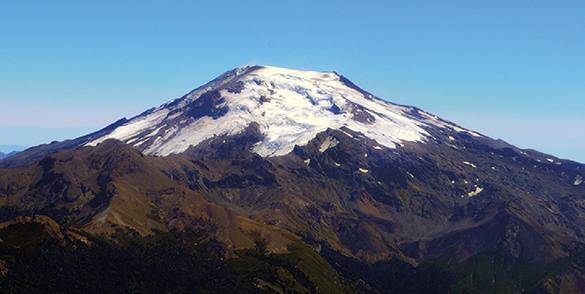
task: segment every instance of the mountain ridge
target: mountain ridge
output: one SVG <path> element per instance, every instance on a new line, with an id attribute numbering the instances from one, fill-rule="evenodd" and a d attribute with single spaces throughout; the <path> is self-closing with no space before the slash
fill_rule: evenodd
<path id="1" fill-rule="evenodd" d="M 266 240 L 265 249 L 276 254 L 292 254 L 297 243 L 338 262 L 374 264 L 397 260 L 416 267 L 435 260 L 458 264 L 479 259 L 483 256 L 505 256 L 503 266 L 507 269 L 526 266 L 538 268 L 579 257 L 585 249 L 585 165 L 514 146 L 465 129 L 417 108 L 384 102 L 354 85 L 349 88 L 338 74 L 252 68 L 230 71 L 180 98 L 149 110 L 131 119 L 122 119 L 101 130 L 79 138 L 29 149 L 0 162 L 0 213 L 3 222 L 26 216 L 46 216 L 61 226 L 90 234 L 114 237 L 120 232 L 130 232 L 145 237 L 167 232 L 205 228 L 222 245 L 227 257 L 252 249 L 260 236 Z M 565 274 L 577 283 L 583 275 L 578 267 Z M 284 103 L 292 100 L 293 110 Z M 526 285 L 510 285 L 519 289 Z"/>

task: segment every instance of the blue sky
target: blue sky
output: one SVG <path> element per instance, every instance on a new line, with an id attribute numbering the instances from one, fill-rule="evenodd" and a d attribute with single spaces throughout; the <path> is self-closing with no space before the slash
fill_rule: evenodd
<path id="1" fill-rule="evenodd" d="M 248 64 L 264 64 L 314 70 L 335 70 L 376 95 L 397 103 L 414 105 L 495 138 L 501 138 L 521 147 L 532 148 L 585 163 L 585 1 L 220 1 L 21 1 L 6 1 L 0 8 L 0 144 L 31 145 L 74 137 L 99 128 L 121 117 L 130 116 L 177 97 L 233 67 Z"/>

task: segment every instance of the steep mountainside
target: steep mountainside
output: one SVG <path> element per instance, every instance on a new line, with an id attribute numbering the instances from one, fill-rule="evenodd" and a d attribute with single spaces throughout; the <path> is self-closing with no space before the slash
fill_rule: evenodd
<path id="1" fill-rule="evenodd" d="M 529 150 L 524 150 L 466 129 L 414 107 L 391 104 L 375 97 L 336 73 L 308 72 L 270 67 L 253 66 L 235 69 L 182 97 L 128 120 L 123 119 L 100 131 L 77 139 L 31 148 L 0 162 L 0 221 L 11 222 L 22 217 L 45 216 L 64 228 L 83 234 L 113 236 L 128 231 L 144 236 L 193 229 L 204 229 L 223 246 L 227 257 L 235 257 L 239 250 L 255 248 L 258 237 L 266 241 L 267 249 L 275 254 L 288 254 L 298 244 L 312 248 L 326 258 L 340 275 L 368 275 L 356 289 L 389 289 L 386 282 L 395 280 L 372 273 L 377 266 L 416 279 L 420 276 L 409 269 L 414 266 L 427 273 L 422 265 L 432 262 L 454 265 L 453 274 L 465 280 L 467 274 L 476 273 L 484 278 L 505 273 L 501 280 L 485 287 L 475 280 L 468 285 L 445 278 L 448 287 L 475 287 L 520 292 L 527 289 L 585 289 L 581 258 L 585 242 L 585 165 Z M 388 260 L 398 260 L 404 264 L 396 268 Z M 525 268 L 540 269 L 525 275 Z M 397 294 L 407 288 L 395 288 Z"/>
<path id="2" fill-rule="evenodd" d="M 129 120 L 122 119 L 99 131 L 77 139 L 45 145 L 30 149 L 14 159 L 2 163 L 4 167 L 19 165 L 52 151 L 83 146 L 94 146 L 108 139 L 120 140 L 140 150 L 145 154 L 163 156 L 181 153 L 189 148 L 215 136 L 240 134 L 252 123 L 256 124 L 263 137 L 254 147 L 253 151 L 264 157 L 272 157 L 290 153 L 295 145 L 304 145 L 318 134 L 328 129 L 348 128 L 375 140 L 379 145 L 389 148 L 394 148 L 403 142 L 426 142 L 433 139 L 427 129 L 453 130 L 479 137 L 477 133 L 471 132 L 416 108 L 397 105 L 386 102 L 364 91 L 344 77 L 332 72 L 312 72 L 260 66 L 248 66 L 229 71 L 212 81 L 194 90 L 183 97 L 147 111 Z"/>

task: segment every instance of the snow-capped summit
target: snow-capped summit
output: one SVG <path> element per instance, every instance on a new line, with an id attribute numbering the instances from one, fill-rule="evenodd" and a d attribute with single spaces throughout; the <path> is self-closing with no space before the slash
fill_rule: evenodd
<path id="1" fill-rule="evenodd" d="M 87 142 L 87 146 L 94 146 L 108 139 L 117 139 L 136 147 L 146 154 L 164 156 L 183 152 L 189 148 L 216 136 L 237 134 L 242 132 L 252 123 L 256 123 L 265 139 L 255 145 L 254 152 L 265 157 L 284 155 L 292 151 L 295 145 L 305 145 L 319 133 L 329 129 L 340 129 L 344 127 L 376 141 L 381 145 L 391 148 L 404 141 L 413 142 L 426 142 L 432 135 L 426 130 L 430 127 L 448 128 L 457 131 L 478 135 L 413 107 L 401 106 L 384 101 L 362 90 L 344 77 L 334 72 L 303 71 L 269 66 L 245 66 L 229 71 L 178 99 L 155 108 L 135 117 L 104 135 Z"/>
<path id="2" fill-rule="evenodd" d="M 39 212 L 76 231 L 109 235 L 125 229 L 142 234 L 205 227 L 212 228 L 210 238 L 217 238 L 225 250 L 247 249 L 256 236 L 250 233 L 260 231 L 280 250 L 289 246 L 284 241 L 318 244 L 370 263 L 404 257 L 420 264 L 430 259 L 467 260 L 493 252 L 525 264 L 545 265 L 570 258 L 585 248 L 585 215 L 583 211 L 585 165 L 516 146 L 469 131 L 414 107 L 397 105 L 377 98 L 334 72 L 313 72 L 261 66 L 236 68 L 180 98 L 147 111 L 131 119 L 122 119 L 96 132 L 72 139 L 33 147 L 0 161 L 0 208 L 7 206 L 12 217 L 27 216 Z M 160 156 L 185 153 L 162 158 L 141 156 L 140 152 Z M 250 156 L 250 150 L 262 156 Z"/>

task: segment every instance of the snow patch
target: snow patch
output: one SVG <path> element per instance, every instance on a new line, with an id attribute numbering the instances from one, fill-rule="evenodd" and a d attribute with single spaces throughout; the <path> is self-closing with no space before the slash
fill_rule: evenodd
<path id="1" fill-rule="evenodd" d="M 183 112 L 177 112 L 177 113 L 170 115 L 165 118 L 165 120 L 172 120 L 177 118 L 183 115 Z"/>
<path id="2" fill-rule="evenodd" d="M 336 146 L 340 143 L 339 142 L 336 138 L 329 136 L 323 141 L 323 142 L 319 148 L 319 152 L 323 153 L 324 152 L 327 150 Z"/>
<path id="3" fill-rule="evenodd" d="M 479 195 L 484 189 L 478 186 L 477 185 L 475 190 L 468 193 L 469 198 L 470 197 L 473 197 Z"/>
<path id="4" fill-rule="evenodd" d="M 583 177 L 581 175 L 577 175 L 573 184 L 574 186 L 578 186 L 582 184 L 584 181 Z"/>
<path id="5" fill-rule="evenodd" d="M 450 127 L 457 132 L 464 132 L 469 134 L 475 137 L 481 137 L 481 135 L 473 131 L 461 128 L 454 125 L 451 125 Z"/>
<path id="6" fill-rule="evenodd" d="M 156 129 L 158 125 L 164 120 L 169 112 L 169 110 L 164 108 L 160 108 L 151 112 L 133 119 L 129 122 L 117 128 L 110 133 L 86 144 L 86 146 L 94 146 L 105 141 L 109 139 L 117 139 L 123 141 L 127 141 L 139 135 L 146 130 L 152 130 Z"/>
<path id="7" fill-rule="evenodd" d="M 438 116 L 429 114 L 429 113 L 422 111 L 418 111 L 418 113 L 422 115 L 425 119 L 424 121 L 427 123 L 443 128 L 451 129 L 455 131 L 460 133 L 462 132 L 467 133 L 475 137 L 481 137 L 481 135 L 473 131 L 462 128 L 454 124 L 439 118 Z"/>
<path id="8" fill-rule="evenodd" d="M 351 138 L 353 138 L 355 137 L 351 134 L 345 131 L 341 130 L 340 130 L 342 133 Z"/>

